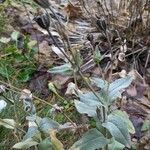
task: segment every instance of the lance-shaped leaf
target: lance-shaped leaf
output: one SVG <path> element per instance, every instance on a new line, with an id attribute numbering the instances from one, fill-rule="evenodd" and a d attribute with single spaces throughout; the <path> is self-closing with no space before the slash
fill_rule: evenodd
<path id="1" fill-rule="evenodd" d="M 116 110 L 112 112 L 111 115 L 114 115 L 120 117 L 124 122 L 127 126 L 128 130 L 131 134 L 134 134 L 135 133 L 135 129 L 132 123 L 129 119 L 129 118 L 128 114 L 124 111 L 118 110 Z"/>
<path id="2" fill-rule="evenodd" d="M 57 138 L 56 135 L 56 130 L 50 130 L 50 132 L 49 132 L 52 144 L 53 150 L 64 150 L 63 145 Z"/>
<path id="3" fill-rule="evenodd" d="M 44 132 L 49 134 L 49 131 L 53 129 L 58 129 L 59 127 L 59 123 L 58 123 L 55 121 L 51 119 L 47 118 L 43 118 L 39 124 L 39 128 Z"/>
<path id="4" fill-rule="evenodd" d="M 48 85 L 49 91 L 50 89 L 53 93 L 58 94 L 56 89 L 53 83 L 51 82 L 49 82 Z"/>
<path id="5" fill-rule="evenodd" d="M 131 83 L 133 79 L 131 76 L 126 76 L 126 77 L 115 80 L 114 82 L 110 84 L 108 92 L 109 93 L 110 101 L 111 102 L 118 97 L 122 96 L 121 95 L 120 90 L 121 90 L 128 87 Z"/>
<path id="6" fill-rule="evenodd" d="M 1 125 L 4 126 L 6 128 L 10 129 L 14 129 L 16 124 L 14 120 L 12 119 L 1 119 L 0 117 L 0 127 Z"/>
<path id="7" fill-rule="evenodd" d="M 89 131 L 85 133 L 81 139 L 73 144 L 73 146 L 68 150 L 93 150 L 102 148 L 108 144 L 109 144 L 110 140 L 106 139 L 103 135 L 104 134 L 100 133 L 97 129 L 90 129 Z"/>
<path id="8" fill-rule="evenodd" d="M 74 100 L 75 106 L 79 113 L 83 114 L 87 114 L 89 117 L 93 117 L 96 116 L 96 108 L 98 107 L 94 106 L 91 106 L 80 101 L 76 100 Z"/>
<path id="9" fill-rule="evenodd" d="M 104 80 L 99 78 L 94 77 L 92 78 L 91 79 L 92 84 L 94 84 L 98 87 L 102 89 L 107 90 L 107 89 L 109 85 L 109 83 L 108 82 Z"/>
<path id="10" fill-rule="evenodd" d="M 75 106 L 77 109 L 79 113 L 84 114 L 88 114 L 88 116 L 92 117 L 96 116 L 96 111 L 97 107 L 101 106 L 103 104 L 101 103 L 102 101 L 104 105 L 106 103 L 105 96 L 106 96 L 105 93 L 101 92 L 102 93 L 97 93 L 97 94 L 99 97 L 99 99 L 95 96 L 93 92 L 87 92 L 89 93 L 81 94 L 83 93 L 78 93 L 80 100 L 81 101 L 75 100 L 75 102 L 74 100 Z"/>
<path id="11" fill-rule="evenodd" d="M 73 68 L 72 70 L 71 65 L 66 63 L 66 64 L 52 68 L 47 71 L 54 74 L 70 75 L 74 74 L 73 73 Z"/>
<path id="12" fill-rule="evenodd" d="M 32 126 L 30 127 L 29 127 L 27 132 L 23 138 L 23 141 L 28 140 L 26 139 L 36 137 L 36 139 L 40 139 L 41 137 L 40 132 L 39 132 L 37 127 Z"/>
<path id="13" fill-rule="evenodd" d="M 89 92 L 84 94 L 80 93 L 78 94 L 81 102 L 82 102 L 91 106 L 100 106 L 101 104 L 97 97 L 92 93 L 94 92 Z M 97 94 L 101 99 L 101 101 L 105 101 L 103 99 L 103 97 L 101 97 L 101 95 L 97 93 Z"/>
<path id="14" fill-rule="evenodd" d="M 108 129 L 111 134 L 115 139 L 115 140 L 124 145 L 128 147 L 130 147 L 130 136 L 128 131 L 127 126 L 121 118 L 117 116 L 114 116 L 110 115 L 109 117 L 108 115 L 108 119 L 107 122 L 102 124 L 104 127 Z"/>
<path id="15" fill-rule="evenodd" d="M 93 78 L 91 79 L 92 83 L 96 85 L 98 87 L 102 89 L 108 93 L 108 96 L 110 104 L 119 97 L 121 97 L 121 92 L 122 94 L 121 90 L 128 87 L 131 83 L 133 79 L 131 76 L 126 76 L 126 77 L 115 80 L 114 82 L 110 84 L 106 81 L 99 78 Z"/>
<path id="16" fill-rule="evenodd" d="M 13 146 L 13 148 L 18 149 L 27 149 L 31 147 L 32 146 L 38 145 L 39 143 L 33 139 L 32 138 L 28 138 L 27 140 L 17 143 Z"/>
<path id="17" fill-rule="evenodd" d="M 112 143 L 110 144 L 108 144 L 108 150 L 123 150 L 125 146 L 113 139 Z"/>

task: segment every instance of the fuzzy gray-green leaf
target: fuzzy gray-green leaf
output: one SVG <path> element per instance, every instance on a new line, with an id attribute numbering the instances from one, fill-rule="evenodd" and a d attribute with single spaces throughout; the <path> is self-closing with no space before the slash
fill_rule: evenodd
<path id="1" fill-rule="evenodd" d="M 94 77 L 92 78 L 91 79 L 92 84 L 94 84 L 98 87 L 102 89 L 107 90 L 108 86 L 109 86 L 108 82 L 104 80 L 99 78 Z"/>
<path id="2" fill-rule="evenodd" d="M 130 147 L 130 136 L 128 131 L 127 126 L 124 122 L 120 117 L 110 115 L 108 118 L 107 122 L 102 124 L 105 128 L 107 128 L 112 135 L 115 139 L 115 140 L 124 145 L 128 147 Z"/>
<path id="3" fill-rule="evenodd" d="M 83 114 L 87 114 L 88 116 L 92 117 L 96 116 L 96 108 L 98 107 L 94 106 L 91 106 L 80 101 L 76 100 L 74 101 L 75 105 L 75 106 L 79 113 Z"/>
<path id="4" fill-rule="evenodd" d="M 91 106 L 100 106 L 101 104 L 97 97 L 92 93 L 94 92 L 87 92 L 89 93 L 81 94 L 79 93 L 80 102 L 81 100 L 82 102 Z M 103 100 L 103 97 L 100 97 L 100 94 L 99 96 L 103 102 L 102 98 Z M 98 93 L 97 92 L 97 94 L 98 94 Z"/>
<path id="5" fill-rule="evenodd" d="M 51 119 L 47 118 L 43 118 L 39 124 L 39 128 L 46 133 L 49 133 L 49 130 L 52 129 L 58 129 L 59 127 L 59 123 L 58 123 L 55 121 Z"/>
<path id="6" fill-rule="evenodd" d="M 108 144 L 109 144 L 109 140 L 104 137 L 102 133 L 101 133 L 96 129 L 92 129 L 90 130 L 84 134 L 82 138 L 78 141 L 73 144 L 73 146 L 68 150 L 93 150 L 102 148 Z"/>
<path id="7" fill-rule="evenodd" d="M 73 73 L 73 69 L 72 69 L 70 64 L 63 64 L 65 65 L 57 66 L 48 70 L 48 72 L 55 74 L 69 75 L 72 75 Z"/>
<path id="8" fill-rule="evenodd" d="M 114 96 L 116 99 L 118 95 L 119 98 L 121 94 L 120 91 L 121 90 L 128 87 L 131 83 L 133 79 L 131 76 L 126 76 L 126 77 L 115 80 L 113 83 L 111 83 L 108 90 L 109 96 L 112 102 L 113 99 L 114 101 Z"/>

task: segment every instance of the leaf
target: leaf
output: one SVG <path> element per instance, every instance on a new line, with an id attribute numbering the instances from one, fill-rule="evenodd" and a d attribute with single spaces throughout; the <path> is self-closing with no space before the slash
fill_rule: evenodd
<path id="1" fill-rule="evenodd" d="M 72 75 L 73 73 L 73 69 L 72 69 L 70 64 L 66 64 L 52 68 L 47 71 L 50 73 L 57 74 L 68 75 Z"/>
<path id="2" fill-rule="evenodd" d="M 52 143 L 50 139 L 51 138 L 47 138 L 43 140 L 38 146 L 38 150 L 53 150 Z"/>
<path id="3" fill-rule="evenodd" d="M 92 83 L 96 85 L 98 87 L 104 90 L 105 91 L 107 91 L 108 88 L 109 99 L 111 104 L 115 99 L 118 99 L 116 98 L 121 97 L 121 91 L 119 91 L 129 86 L 131 83 L 133 79 L 131 76 L 126 76 L 126 77 L 115 80 L 114 82 L 109 85 L 109 83 L 108 82 L 103 80 L 99 78 L 91 78 Z"/>
<path id="4" fill-rule="evenodd" d="M 80 99 L 81 102 L 82 100 L 82 102 L 91 106 L 100 106 L 101 104 L 97 97 L 95 96 L 93 92 L 89 92 L 84 94 L 80 93 L 78 94 Z M 101 99 L 103 101 L 104 101 L 102 96 Z M 97 93 L 99 96 L 101 95 Z"/>
<path id="5" fill-rule="evenodd" d="M 66 62 L 67 62 L 67 60 L 65 56 L 60 50 L 59 48 L 53 45 L 51 47 L 53 52 L 58 55 L 58 57 L 62 59 Z M 60 49 L 67 55 L 65 52 L 63 48 Z"/>
<path id="6" fill-rule="evenodd" d="M 102 89 L 107 90 L 108 86 L 109 86 L 108 82 L 99 78 L 94 77 L 92 78 L 91 79 L 92 84 L 94 84 L 98 87 Z"/>
<path id="7" fill-rule="evenodd" d="M 73 144 L 73 146 L 68 150 L 93 150 L 102 148 L 108 144 L 109 142 L 109 140 L 104 137 L 102 133 L 101 133 L 96 129 L 90 129 L 89 131 L 85 133 L 81 139 Z"/>
<path id="8" fill-rule="evenodd" d="M 146 131 L 150 130 L 150 120 L 145 120 L 142 126 L 141 131 Z"/>
<path id="9" fill-rule="evenodd" d="M 31 49 L 35 46 L 36 46 L 37 42 L 36 40 L 33 40 L 28 43 L 28 48 Z"/>
<path id="10" fill-rule="evenodd" d="M 40 133 L 37 128 L 38 127 L 32 126 L 30 127 L 29 127 L 27 132 L 23 138 L 23 141 L 36 136 L 37 137 L 41 136 L 40 135 Z"/>
<path id="11" fill-rule="evenodd" d="M 14 31 L 11 35 L 12 41 L 13 39 L 16 43 L 16 45 L 17 49 L 21 49 L 24 48 L 25 43 L 24 42 L 24 36 L 17 31 Z"/>
<path id="12" fill-rule="evenodd" d="M 118 91 L 116 93 L 110 96 L 110 92 L 109 94 L 109 98 L 110 104 L 118 98 L 121 98 L 121 93 L 122 92 Z"/>
<path id="13" fill-rule="evenodd" d="M 4 100 L 0 100 L 0 112 L 5 108 L 7 104 Z M 1 92 L 0 91 L 0 93 L 1 93 Z"/>
<path id="14" fill-rule="evenodd" d="M 14 120 L 12 119 L 1 119 L 0 117 L 0 127 L 1 125 L 9 129 L 14 129 L 16 124 Z"/>
<path id="15" fill-rule="evenodd" d="M 53 148 L 53 150 L 64 150 L 63 145 L 57 138 L 56 135 L 56 130 L 50 130 L 50 135 Z"/>
<path id="16" fill-rule="evenodd" d="M 102 124 L 104 127 L 108 129 L 111 134 L 115 139 L 115 140 L 124 145 L 127 147 L 130 147 L 130 141 L 131 143 L 130 138 L 130 136 L 126 125 L 123 120 L 119 117 L 115 116 L 110 116 L 112 115 L 108 116 L 108 118 L 107 122 Z"/>
<path id="17" fill-rule="evenodd" d="M 75 61 L 74 59 L 75 63 L 76 64 L 78 65 L 76 66 L 81 66 L 83 62 L 82 58 L 81 57 L 80 51 L 78 50 L 76 50 L 74 56 Z"/>
<path id="18" fill-rule="evenodd" d="M 108 144 L 108 150 L 123 150 L 125 146 L 115 140 L 112 140 L 114 141 L 110 144 Z"/>
<path id="19" fill-rule="evenodd" d="M 12 32 L 11 36 L 12 40 L 17 41 L 18 41 L 18 38 L 20 34 L 18 31 L 13 31 L 15 32 Z"/>
<path id="20" fill-rule="evenodd" d="M 90 92 L 83 94 L 79 92 L 78 94 L 80 99 L 80 101 L 76 100 L 74 102 L 77 109 L 79 113 L 84 114 L 88 114 L 88 116 L 92 117 L 96 116 L 96 111 L 97 107 L 101 106 L 102 104 L 94 94 L 93 92 Z M 97 94 L 102 102 L 104 103 L 106 102 L 105 95 L 102 91 L 101 93 L 97 93 Z"/>
<path id="21" fill-rule="evenodd" d="M 111 114 L 121 118 L 127 126 L 128 130 L 131 134 L 134 134 L 135 133 L 135 129 L 132 123 L 129 119 L 129 118 L 128 114 L 124 111 L 118 110 L 116 110 L 111 113 Z"/>
<path id="22" fill-rule="evenodd" d="M 49 82 L 48 85 L 48 87 L 53 93 L 58 94 L 54 85 L 52 84 L 54 83 Z"/>
<path id="23" fill-rule="evenodd" d="M 114 101 L 114 96 L 116 99 L 117 95 L 119 98 L 120 94 L 120 90 L 121 90 L 128 87 L 131 83 L 133 79 L 131 76 L 126 76 L 126 77 L 115 80 L 114 82 L 110 84 L 108 91 L 110 99 L 111 99 L 111 103 L 113 99 Z"/>
<path id="24" fill-rule="evenodd" d="M 98 45 L 96 45 L 94 53 L 94 60 L 96 64 L 100 63 L 101 59 L 102 61 L 102 56 L 98 47 Z"/>
<path id="25" fill-rule="evenodd" d="M 58 123 L 55 121 L 51 119 L 47 118 L 43 118 L 39 124 L 39 127 L 43 132 L 48 133 L 49 133 L 49 130 L 54 129 L 58 129 L 59 127 L 59 123 Z"/>
<path id="26" fill-rule="evenodd" d="M 76 100 L 74 100 L 75 106 L 79 113 L 83 114 L 87 114 L 89 117 L 93 117 L 96 116 L 96 110 L 97 106 L 91 106 L 84 103 L 80 101 Z"/>
<path id="27" fill-rule="evenodd" d="M 27 149 L 31 147 L 32 146 L 38 145 L 39 143 L 35 141 L 31 138 L 28 139 L 22 142 L 16 143 L 13 147 L 13 148 L 18 149 Z"/>

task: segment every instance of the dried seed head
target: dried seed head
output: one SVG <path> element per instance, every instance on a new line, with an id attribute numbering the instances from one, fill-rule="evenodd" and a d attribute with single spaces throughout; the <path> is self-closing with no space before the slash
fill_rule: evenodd
<path id="1" fill-rule="evenodd" d="M 121 52 L 120 54 L 119 52 L 118 59 L 119 61 L 124 62 L 125 60 L 125 54 Z"/>
<path id="2" fill-rule="evenodd" d="M 87 34 L 87 40 L 91 42 L 92 42 L 94 38 L 93 35 L 94 34 Z"/>
<path id="3" fill-rule="evenodd" d="M 36 21 L 38 25 L 42 28 L 46 30 L 50 27 L 50 19 L 48 14 L 47 13 L 39 16 L 36 16 L 34 19 L 34 21 Z"/>
<path id="4" fill-rule="evenodd" d="M 124 53 L 128 52 L 127 51 L 127 49 L 126 38 L 123 43 L 120 47 L 120 51 Z"/>
<path id="5" fill-rule="evenodd" d="M 106 22 L 104 18 L 102 19 L 98 19 L 96 22 L 98 27 L 105 32 L 107 28 Z"/>

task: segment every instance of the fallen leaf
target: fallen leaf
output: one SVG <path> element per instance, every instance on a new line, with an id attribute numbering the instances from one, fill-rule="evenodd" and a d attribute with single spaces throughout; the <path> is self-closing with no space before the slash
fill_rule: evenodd
<path id="1" fill-rule="evenodd" d="M 76 95 L 77 93 L 75 92 L 79 90 L 77 88 L 76 85 L 72 82 L 70 82 L 68 85 L 65 95 Z"/>
<path id="2" fill-rule="evenodd" d="M 140 83 L 135 82 L 135 84 L 131 86 L 126 90 L 128 98 L 129 97 L 131 97 L 137 99 L 142 99 L 143 98 L 146 91 L 148 87 L 148 85 Z"/>
<path id="3" fill-rule="evenodd" d="M 69 19 L 74 19 L 78 18 L 82 16 L 82 11 L 80 7 L 77 3 L 73 5 L 73 4 L 69 2 L 65 9 L 69 17 Z"/>
<path id="4" fill-rule="evenodd" d="M 43 67 L 44 68 L 42 68 L 38 70 L 34 73 L 32 78 L 29 82 L 29 87 L 31 91 L 37 93 L 41 98 L 45 98 L 48 97 L 49 93 L 50 95 L 50 90 L 48 88 L 48 83 L 51 78 L 51 74 L 47 72 L 47 69 Z"/>
<path id="5" fill-rule="evenodd" d="M 50 135 L 51 141 L 53 145 L 52 145 L 54 150 L 64 150 L 63 145 L 57 138 L 56 135 L 56 130 L 50 130 L 49 134 L 50 132 Z"/>
<path id="6" fill-rule="evenodd" d="M 64 60 L 65 60 L 66 63 L 68 61 L 66 57 L 64 55 L 60 50 L 59 48 L 53 45 L 52 44 L 51 48 L 54 53 L 57 54 L 58 57 Z M 65 52 L 63 48 L 60 49 L 67 55 Z"/>
<path id="7" fill-rule="evenodd" d="M 137 91 L 135 86 L 130 86 L 126 91 L 129 96 L 134 97 L 137 95 Z"/>
<path id="8" fill-rule="evenodd" d="M 57 89 L 61 89 L 66 87 L 66 85 L 71 79 L 71 77 L 66 75 L 56 74 L 52 79 L 52 81 L 55 85 L 57 88 Z"/>
<path id="9" fill-rule="evenodd" d="M 0 99 L 0 112 L 6 107 L 7 103 L 3 100 Z"/>

